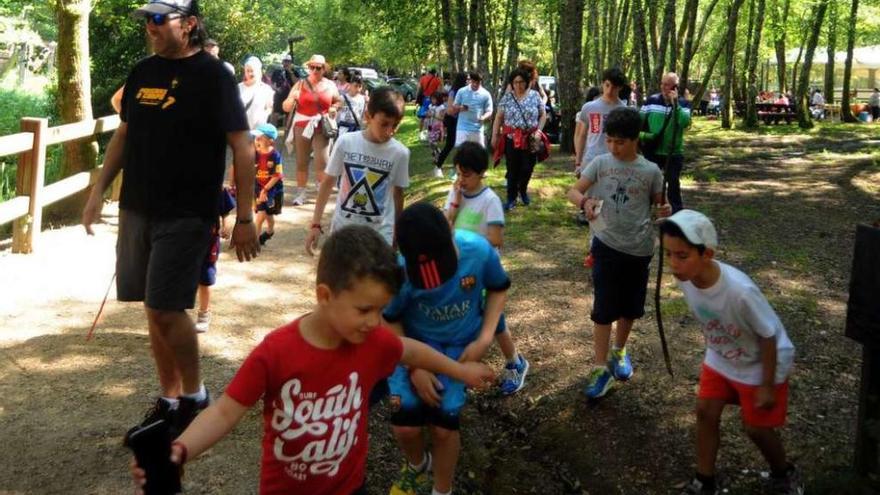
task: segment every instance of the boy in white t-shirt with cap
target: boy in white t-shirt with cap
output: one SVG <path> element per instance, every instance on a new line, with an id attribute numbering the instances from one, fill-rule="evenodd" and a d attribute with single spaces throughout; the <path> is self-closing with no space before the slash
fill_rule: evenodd
<path id="1" fill-rule="evenodd" d="M 744 272 L 714 259 L 718 243 L 716 230 L 709 219 L 701 213 L 684 209 L 671 216 L 661 224 L 661 235 L 666 258 L 691 311 L 702 324 L 707 349 L 701 372 L 697 400 L 697 468 L 695 476 L 682 491 L 682 495 L 721 494 L 721 488 L 715 477 L 715 465 L 720 439 L 720 419 L 726 404 L 739 404 L 745 431 L 770 465 L 772 494 L 801 494 L 805 493 L 799 470 L 787 460 L 786 453 L 777 429 L 785 424 L 788 396 L 788 378 L 794 359 L 794 348 L 782 323 L 757 286 Z"/>

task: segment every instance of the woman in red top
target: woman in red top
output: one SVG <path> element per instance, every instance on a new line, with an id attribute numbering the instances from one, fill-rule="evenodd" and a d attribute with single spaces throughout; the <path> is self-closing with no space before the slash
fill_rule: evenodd
<path id="1" fill-rule="evenodd" d="M 335 119 L 337 111 L 341 103 L 341 98 L 334 82 L 324 77 L 330 67 L 322 55 L 313 55 L 304 65 L 309 71 L 308 77 L 298 82 L 291 90 L 283 105 L 284 112 L 293 112 L 293 140 L 296 152 L 296 170 L 297 190 L 293 205 L 297 206 L 305 203 L 308 178 L 309 155 L 314 151 L 315 173 L 317 183 L 322 182 L 324 175 L 324 169 L 329 158 L 329 141 L 323 134 L 320 121 L 323 114 L 327 114 L 331 119 Z"/>

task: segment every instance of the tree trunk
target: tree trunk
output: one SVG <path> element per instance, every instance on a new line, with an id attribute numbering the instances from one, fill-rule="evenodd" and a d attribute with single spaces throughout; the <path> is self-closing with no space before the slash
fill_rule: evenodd
<path id="1" fill-rule="evenodd" d="M 583 28 L 584 0 L 564 0 L 562 10 L 560 22 L 560 35 L 559 74 L 558 87 L 560 95 L 562 119 L 560 149 L 562 153 L 573 153 L 573 139 L 575 123 L 575 116 L 580 107 L 582 97 L 579 88 L 579 75 L 581 64 L 581 39 Z"/>
<path id="2" fill-rule="evenodd" d="M 510 21 L 508 41 L 508 49 L 506 67 L 506 72 L 512 71 L 516 65 L 519 54 L 517 43 L 518 28 L 519 20 L 519 0 L 510 0 Z"/>
<path id="3" fill-rule="evenodd" d="M 654 79 L 658 85 L 663 75 L 666 70 L 667 56 L 671 48 L 670 46 L 674 39 L 675 9 L 675 0 L 667 0 L 664 12 L 664 20 L 660 38 L 660 44 L 658 48 L 657 57 L 655 61 Z M 668 70 L 675 70 L 673 67 Z"/>
<path id="4" fill-rule="evenodd" d="M 702 100 L 703 93 L 704 93 L 714 71 L 714 69 L 722 53 L 725 52 L 726 44 L 726 38 L 721 38 L 717 47 L 710 58 L 699 88 L 693 97 L 693 101 L 698 102 Z"/>
<path id="5" fill-rule="evenodd" d="M 476 58 L 478 21 L 479 11 L 481 0 L 470 0 L 468 22 L 468 31 L 466 51 L 465 62 L 467 67 L 477 67 Z"/>
<path id="6" fill-rule="evenodd" d="M 486 11 L 487 7 L 487 0 L 472 0 L 479 3 L 479 7 L 477 13 L 477 54 L 476 68 L 487 78 L 489 74 L 489 67 L 488 63 L 489 55 L 489 39 L 488 34 L 489 30 Z"/>
<path id="7" fill-rule="evenodd" d="M 690 65 L 693 55 L 693 48 L 696 25 L 696 21 L 699 5 L 699 0 L 688 0 L 685 7 L 684 19 L 682 31 L 685 35 L 683 43 L 683 50 L 681 58 L 681 79 L 686 86 L 690 76 Z"/>
<path id="8" fill-rule="evenodd" d="M 467 31 L 467 13 L 465 0 L 455 0 L 456 29 L 454 31 L 454 44 L 456 64 L 459 71 L 466 71 L 469 69 L 466 64 L 464 57 L 464 53 L 465 35 Z"/>
<path id="9" fill-rule="evenodd" d="M 650 54 L 648 48 L 648 38 L 645 27 L 645 13 L 642 5 L 642 0 L 634 0 L 634 16 L 633 43 L 636 47 L 635 52 L 639 60 L 639 65 L 641 69 L 639 85 L 640 94 L 644 97 L 650 94 L 653 90 L 653 84 L 658 84 L 659 81 L 652 84 L 651 79 L 651 65 Z"/>
<path id="10" fill-rule="evenodd" d="M 841 102 L 841 120 L 845 122 L 858 122 L 858 119 L 853 115 L 850 105 L 850 92 L 852 69 L 852 63 L 856 32 L 856 24 L 859 4 L 859 0 L 852 0 L 851 7 L 851 11 L 847 27 L 847 54 L 844 68 L 843 91 Z"/>
<path id="11" fill-rule="evenodd" d="M 58 33 L 57 60 L 58 90 L 56 103 L 63 124 L 92 119 L 89 45 L 88 40 L 88 24 L 91 7 L 91 0 L 56 0 L 56 14 Z M 63 144 L 64 156 L 61 168 L 61 177 L 67 177 L 76 173 L 94 168 L 97 161 L 97 145 L 94 138 L 88 138 Z M 53 211 L 65 216 L 73 216 L 80 213 L 88 196 L 88 191 L 84 191 L 60 203 Z"/>
<path id="12" fill-rule="evenodd" d="M 593 51 L 592 55 L 593 65 L 593 70 L 588 77 L 589 84 L 593 85 L 598 84 L 596 80 L 604 69 L 601 57 L 601 37 L 599 31 L 599 19 L 598 2 L 592 1 L 589 6 L 588 23 L 588 37 L 592 43 Z"/>
<path id="13" fill-rule="evenodd" d="M 834 57 L 837 43 L 837 29 L 839 10 L 837 1 L 833 1 L 829 4 L 828 19 L 827 24 L 828 28 L 826 53 L 827 59 L 824 76 L 824 83 L 823 87 L 826 104 L 832 104 L 834 101 L 834 77 L 835 61 Z"/>
<path id="14" fill-rule="evenodd" d="M 442 34 L 447 54 L 448 66 L 450 72 L 456 72 L 460 70 L 457 65 L 455 56 L 454 35 L 454 31 L 452 25 L 450 0 L 440 0 L 442 25 Z"/>
<path id="15" fill-rule="evenodd" d="M 728 25 L 726 36 L 726 67 L 724 83 L 722 89 L 722 96 L 723 104 L 721 108 L 722 127 L 729 130 L 732 126 L 733 94 L 735 75 L 736 39 L 736 32 L 737 28 L 739 11 L 744 0 L 734 0 L 729 8 L 727 17 Z"/>
<path id="16" fill-rule="evenodd" d="M 786 80 L 786 62 L 785 58 L 786 36 L 786 24 L 790 8 L 790 0 L 774 0 L 772 5 L 770 18 L 771 22 L 772 30 L 774 34 L 774 47 L 777 63 L 777 78 L 778 88 L 781 93 L 787 91 Z M 778 6 L 779 1 L 783 1 L 782 10 L 780 13 Z"/>
<path id="17" fill-rule="evenodd" d="M 817 46 L 829 0 L 821 0 L 816 9 L 815 16 L 808 41 L 806 53 L 800 77 L 799 76 L 796 95 L 798 123 L 800 128 L 804 129 L 808 129 L 813 127 L 808 101 L 808 90 L 810 78 L 810 72 L 815 51 Z"/>
<path id="18" fill-rule="evenodd" d="M 615 58 L 612 62 L 612 65 L 623 66 L 625 61 L 629 61 L 631 57 L 624 57 L 623 54 L 626 40 L 631 18 L 631 0 L 624 0 L 622 11 L 620 18 L 620 25 L 618 29 L 617 39 L 615 43 L 616 48 L 615 53 Z"/>
<path id="19" fill-rule="evenodd" d="M 746 62 L 748 74 L 745 125 L 747 128 L 756 127 L 758 122 L 756 103 L 758 92 L 757 83 L 757 71 L 759 60 L 759 53 L 760 49 L 766 0 L 757 0 L 758 2 L 754 28 L 749 49 L 746 55 Z"/>

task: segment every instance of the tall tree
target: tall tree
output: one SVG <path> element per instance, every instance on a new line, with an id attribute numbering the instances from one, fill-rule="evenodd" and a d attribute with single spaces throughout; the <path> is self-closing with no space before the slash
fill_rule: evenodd
<path id="1" fill-rule="evenodd" d="M 827 27 L 826 52 L 827 60 L 825 65 L 824 82 L 823 86 L 824 90 L 825 100 L 827 104 L 832 104 L 834 100 L 834 83 L 835 55 L 837 40 L 837 29 L 839 10 L 837 1 L 833 1 L 829 4 Z"/>
<path id="2" fill-rule="evenodd" d="M 841 119 L 846 122 L 858 122 L 857 118 L 853 114 L 850 105 L 850 93 L 852 70 L 852 63 L 856 32 L 856 26 L 859 4 L 859 0 L 852 0 L 850 15 L 847 26 L 847 53 L 844 68 L 843 91 L 841 102 Z"/>
<path id="3" fill-rule="evenodd" d="M 675 22 L 675 0 L 666 0 L 664 12 L 664 19 L 657 54 L 657 58 L 655 61 L 654 78 L 655 84 L 659 84 L 663 74 L 667 69 L 671 71 L 675 71 L 675 65 L 667 66 L 667 57 L 672 49 L 670 45 L 674 42 Z"/>
<path id="4" fill-rule="evenodd" d="M 464 71 L 469 69 L 466 65 L 464 58 L 464 51 L 465 35 L 467 31 L 467 13 L 465 0 L 455 0 L 456 29 L 454 31 L 454 45 L 455 57 L 457 70 Z"/>
<path id="5" fill-rule="evenodd" d="M 445 45 L 449 71 L 454 72 L 459 70 L 456 61 L 454 37 L 454 31 L 452 25 L 452 20 L 450 0 L 440 0 L 440 8 L 442 23 L 442 31 L 444 43 Z"/>
<path id="6" fill-rule="evenodd" d="M 747 127 L 757 127 L 758 121 L 756 102 L 758 93 L 757 82 L 757 66 L 759 62 L 759 53 L 760 49 L 766 0 L 757 0 L 757 3 L 751 40 L 746 55 L 747 79 L 747 91 L 745 125 Z"/>
<path id="7" fill-rule="evenodd" d="M 693 48 L 695 36 L 696 22 L 699 5 L 699 0 L 687 0 L 685 6 L 683 26 L 680 32 L 684 34 L 683 42 L 679 45 L 683 47 L 681 59 L 681 79 L 686 85 L 690 75 L 690 65 L 693 54 Z"/>
<path id="8" fill-rule="evenodd" d="M 727 20 L 728 22 L 725 45 L 726 49 L 726 66 L 724 82 L 722 88 L 722 99 L 723 103 L 721 109 L 722 127 L 729 130 L 732 126 L 733 108 L 733 99 L 735 75 L 736 45 L 737 29 L 739 12 L 744 0 L 733 0 L 729 6 Z"/>
<path id="9" fill-rule="evenodd" d="M 581 60 L 581 39 L 583 27 L 584 5 L 584 0 L 563 0 L 560 22 L 560 31 L 559 76 L 558 85 L 561 101 L 561 132 L 564 138 L 560 144 L 560 150 L 565 153 L 571 153 L 573 149 L 573 139 L 575 123 L 574 117 L 579 108 L 582 98 L 579 88 Z"/>
<path id="10" fill-rule="evenodd" d="M 89 60 L 88 26 L 91 0 L 56 0 L 56 15 L 58 30 L 57 65 L 58 83 L 57 103 L 62 122 L 69 123 L 92 119 L 91 92 L 91 84 Z M 97 144 L 93 138 L 64 143 L 64 157 L 61 168 L 63 177 L 94 168 L 97 160 Z M 88 196 L 85 191 L 60 204 L 57 211 L 65 215 L 75 215 L 81 211 Z"/>
<path id="11" fill-rule="evenodd" d="M 777 80 L 779 91 L 783 92 L 787 90 L 786 81 L 786 60 L 785 56 L 786 38 L 786 21 L 788 20 L 790 8 L 790 0 L 771 0 L 770 17 L 771 28 L 773 35 L 773 44 L 775 52 L 777 64 Z"/>
<path id="12" fill-rule="evenodd" d="M 508 37 L 508 50 L 506 64 L 507 73 L 515 67 L 519 54 L 517 41 L 518 31 L 518 25 L 520 21 L 519 17 L 519 0 L 509 0 L 509 11 L 510 21 Z"/>
<path id="13" fill-rule="evenodd" d="M 813 127 L 811 116 L 809 109 L 808 93 L 812 63 L 819 38 L 826 11 L 830 0 L 820 0 L 815 12 L 810 35 L 808 39 L 805 57 L 798 83 L 796 94 L 797 105 L 796 105 L 799 127 L 803 129 L 808 129 Z"/>

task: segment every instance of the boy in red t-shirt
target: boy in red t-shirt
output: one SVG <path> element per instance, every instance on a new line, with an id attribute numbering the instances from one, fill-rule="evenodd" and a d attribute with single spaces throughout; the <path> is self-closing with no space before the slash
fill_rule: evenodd
<path id="1" fill-rule="evenodd" d="M 382 311 L 400 287 L 403 276 L 391 248 L 377 232 L 366 226 L 347 226 L 331 235 L 322 250 L 317 269 L 316 305 L 313 312 L 268 334 L 247 358 L 220 399 L 199 415 L 171 445 L 171 461 L 181 465 L 214 445 L 237 424 L 249 408 L 262 398 L 264 431 L 259 493 L 264 494 L 363 495 L 368 442 L 367 429 L 368 393 L 379 380 L 391 374 L 399 362 L 412 367 L 443 373 L 474 387 L 485 386 L 493 377 L 491 369 L 477 362 L 457 363 L 419 342 L 396 335 L 382 325 Z M 134 465 L 135 484 L 142 487 L 146 481 L 144 471 Z"/>

